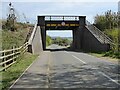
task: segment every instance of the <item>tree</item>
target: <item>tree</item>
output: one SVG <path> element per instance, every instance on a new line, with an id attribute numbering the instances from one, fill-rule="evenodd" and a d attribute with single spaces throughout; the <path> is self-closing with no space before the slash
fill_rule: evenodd
<path id="1" fill-rule="evenodd" d="M 62 46 L 66 46 L 70 44 L 72 42 L 66 38 L 65 38 L 58 37 L 54 39 L 53 42 L 55 44 L 61 45 Z"/>
<path id="2" fill-rule="evenodd" d="M 47 35 L 46 38 L 46 45 L 48 46 L 52 44 L 52 40 L 50 36 Z"/>
<path id="3" fill-rule="evenodd" d="M 106 25 L 107 27 L 106 23 L 106 19 L 104 15 L 98 15 L 96 16 L 95 17 L 95 22 L 94 20 L 95 26 L 96 26 L 101 30 L 103 31 L 106 27 L 107 29 Z"/>
<path id="4" fill-rule="evenodd" d="M 113 12 L 110 10 L 106 11 L 103 15 L 97 15 L 95 16 L 94 25 L 100 29 L 101 30 L 105 32 L 113 41 L 114 45 L 113 44 L 111 45 L 113 53 L 114 52 L 119 52 L 120 48 L 120 29 L 119 31 L 120 25 L 120 19 L 119 21 L 120 17 L 120 12 Z"/>
<path id="5" fill-rule="evenodd" d="M 96 15 L 94 19 L 94 25 L 100 29 L 102 31 L 104 31 L 106 29 L 111 29 L 118 28 L 120 20 L 119 22 L 119 13 L 117 12 L 113 12 L 110 10 L 109 10 L 107 11 L 102 15 Z"/>

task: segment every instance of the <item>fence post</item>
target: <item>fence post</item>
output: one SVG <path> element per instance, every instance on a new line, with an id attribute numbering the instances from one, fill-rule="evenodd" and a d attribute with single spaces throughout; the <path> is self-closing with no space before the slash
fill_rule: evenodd
<path id="1" fill-rule="evenodd" d="M 20 53 L 16 54 L 18 55 L 17 60 L 20 60 L 20 54 L 21 56 L 20 48 L 16 51 Z"/>
<path id="2" fill-rule="evenodd" d="M 27 41 L 27 45 L 26 49 L 27 47 L 26 52 L 28 52 L 28 43 Z"/>
<path id="3" fill-rule="evenodd" d="M 6 61 L 6 58 L 3 58 L 3 62 Z M 6 67 L 6 63 L 5 64 L 4 62 L 3 67 Z M 3 52 L 3 56 L 5 56 L 5 52 Z M 6 71 L 6 68 L 3 70 Z"/>
<path id="4" fill-rule="evenodd" d="M 13 63 L 15 60 L 14 58 L 15 54 L 14 56 L 15 52 L 15 49 L 14 51 L 15 47 L 14 45 L 12 48 L 13 49 L 12 54 L 13 52 Z"/>

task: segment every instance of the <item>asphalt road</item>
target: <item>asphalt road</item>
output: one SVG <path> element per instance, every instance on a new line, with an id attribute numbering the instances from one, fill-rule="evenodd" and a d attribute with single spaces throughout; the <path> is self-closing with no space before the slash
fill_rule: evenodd
<path id="1" fill-rule="evenodd" d="M 45 51 L 42 53 L 40 55 L 34 63 L 30 66 L 28 68 L 14 84 L 10 87 L 11 89 L 16 88 L 78 88 L 78 90 L 80 90 L 80 88 L 94 88 L 94 89 L 98 88 L 101 90 L 101 89 L 106 90 L 105 88 L 109 88 L 107 89 L 110 90 L 110 88 L 116 88 L 113 90 L 119 90 L 120 87 L 119 78 L 120 73 L 118 69 L 119 69 L 119 67 L 118 63 L 105 60 L 89 55 L 85 53 L 79 52 L 67 51 L 61 48 L 66 48 L 56 45 L 52 45 L 47 48 L 52 50 L 49 51 Z"/>

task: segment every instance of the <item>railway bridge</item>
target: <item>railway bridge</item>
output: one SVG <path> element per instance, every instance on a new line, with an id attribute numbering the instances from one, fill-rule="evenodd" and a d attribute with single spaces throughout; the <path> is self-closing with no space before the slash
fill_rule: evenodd
<path id="1" fill-rule="evenodd" d="M 92 51 L 108 51 L 110 48 L 111 39 L 108 37 L 96 27 L 88 22 L 86 19 L 86 16 L 38 16 L 37 19 L 37 23 L 36 23 L 30 39 L 29 42 L 29 51 L 33 53 L 40 53 L 40 51 L 45 50 L 46 50 L 46 31 L 49 30 L 72 30 L 73 38 L 73 42 L 71 46 L 71 49 L 74 50 Z"/>

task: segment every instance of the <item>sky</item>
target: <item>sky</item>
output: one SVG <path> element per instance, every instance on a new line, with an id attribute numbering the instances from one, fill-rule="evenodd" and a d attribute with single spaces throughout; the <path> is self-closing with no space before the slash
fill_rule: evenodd
<path id="1" fill-rule="evenodd" d="M 8 6 L 9 2 L 12 2 L 14 7 L 19 21 L 25 22 L 25 20 L 23 14 L 24 13 L 27 18 L 27 21 L 34 24 L 36 22 L 38 14 L 39 15 L 73 15 L 86 16 L 86 18 L 89 22 L 93 23 L 94 22 L 94 18 L 96 15 L 97 14 L 104 14 L 107 10 L 111 10 L 117 12 L 118 10 L 118 1 L 120 0 L 100 0 L 99 2 L 95 0 L 2 0 L 2 7 L 0 8 L 2 12 L 2 16 L 0 16 L 4 19 L 6 18 L 9 11 Z M 64 34 L 63 32 L 53 31 L 55 32 L 51 31 L 46 33 L 51 36 L 66 36 L 70 37 L 72 32 L 70 31 L 64 31 Z"/>
<path id="2" fill-rule="evenodd" d="M 120 0 L 118 3 L 118 10 L 120 13 Z"/>

